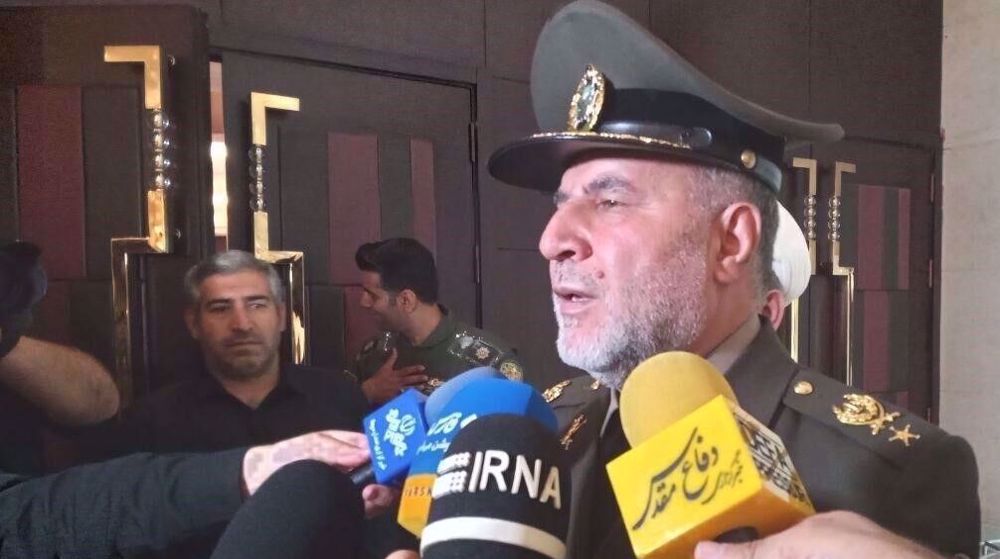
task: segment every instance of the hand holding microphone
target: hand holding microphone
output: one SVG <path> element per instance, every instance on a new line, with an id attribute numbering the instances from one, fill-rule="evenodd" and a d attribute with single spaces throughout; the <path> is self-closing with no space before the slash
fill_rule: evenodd
<path id="1" fill-rule="evenodd" d="M 940 555 L 886 530 L 864 517 L 844 510 L 814 515 L 787 530 L 758 541 L 742 544 L 722 544 L 711 542 L 701 542 L 695 550 L 694 559 L 807 559 L 813 557 L 822 557 L 830 559 L 945 559 Z"/>

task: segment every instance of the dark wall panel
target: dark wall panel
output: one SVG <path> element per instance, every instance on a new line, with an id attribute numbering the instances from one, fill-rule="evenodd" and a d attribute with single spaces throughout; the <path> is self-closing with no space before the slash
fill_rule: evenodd
<path id="1" fill-rule="evenodd" d="M 145 185 L 142 184 L 141 132 L 138 125 L 141 106 L 139 91 L 133 88 L 107 87 L 88 87 L 83 89 L 84 149 L 86 186 L 87 276 L 91 279 L 111 279 L 110 239 L 114 237 L 132 237 L 141 235 Z"/>
<path id="2" fill-rule="evenodd" d="M 354 355 L 348 355 L 345 346 L 345 295 L 343 289 L 335 286 L 315 285 L 309 287 L 310 312 L 309 321 L 311 365 L 330 368 L 349 368 Z"/>
<path id="3" fill-rule="evenodd" d="M 483 3 L 464 0 L 425 0 L 418 2 L 400 2 L 392 0 L 300 0 L 293 2 L 278 0 L 264 0 L 249 2 L 241 0 L 222 0 L 222 15 L 225 25 L 247 30 L 329 42 L 341 45 L 386 52 L 392 52 L 468 66 L 483 66 L 484 55 L 483 20 Z"/>
<path id="4" fill-rule="evenodd" d="M 289 125 L 282 125 L 279 130 L 280 148 L 296 154 L 297 165 L 289 165 L 280 167 L 280 190 L 275 190 L 276 194 L 280 193 L 282 213 L 296 218 L 282 220 L 282 244 L 277 245 L 272 241 L 272 249 L 304 251 L 307 283 L 328 283 L 330 276 L 329 224 L 327 212 L 316 210 L 328 207 L 329 189 L 327 175 L 328 160 L 327 131 L 318 128 Z"/>
<path id="5" fill-rule="evenodd" d="M 75 279 L 84 277 L 85 238 L 84 219 L 84 188 L 81 119 L 81 88 L 69 86 L 20 86 L 18 90 L 17 110 L 20 223 L 21 237 L 42 247 L 42 258 L 51 279 Z"/>
<path id="6" fill-rule="evenodd" d="M 895 131 L 917 131 L 933 138 L 939 134 L 942 37 L 942 2 L 938 0 L 916 0 L 904 2 L 872 2 L 865 0 L 811 0 L 810 40 L 808 54 L 804 51 L 800 56 L 809 60 L 811 65 L 809 88 L 812 97 L 811 114 L 813 118 L 840 122 L 849 134 L 873 137 L 885 137 Z"/>
<path id="7" fill-rule="evenodd" d="M 111 281 L 79 281 L 73 283 L 70 289 L 70 329 L 75 345 L 84 351 L 93 355 L 110 369 L 113 368 L 112 315 Z"/>
<path id="8" fill-rule="evenodd" d="M 16 93 L 14 88 L 0 88 L 0 241 L 13 239 L 18 237 L 18 228 L 17 211 L 18 203 L 17 192 L 18 184 L 17 180 L 16 121 Z"/>
<path id="9" fill-rule="evenodd" d="M 408 138 L 394 135 L 381 135 L 378 139 L 378 173 L 381 213 L 381 238 L 413 236 L 413 219 L 412 192 L 410 183 L 411 167 Z"/>
<path id="10" fill-rule="evenodd" d="M 733 91 L 763 105 L 804 118 L 809 110 L 809 38 L 808 29 L 810 0 L 771 0 L 764 2 L 734 2 L 730 0 L 672 0 L 668 2 L 651 2 L 651 30 L 702 71 Z"/>
<path id="11" fill-rule="evenodd" d="M 344 294 L 344 306 L 345 352 L 349 362 L 359 353 L 364 343 L 378 332 L 374 316 L 371 312 L 361 307 L 359 303 L 362 289 L 356 286 L 347 286 L 343 288 Z"/>
<path id="12" fill-rule="evenodd" d="M 486 14 L 486 65 L 494 76 L 528 81 L 532 57 L 538 36 L 545 22 L 562 6 L 570 2 L 567 0 L 485 0 Z M 616 7 L 644 25 L 649 24 L 649 0 L 609 0 L 608 3 Z"/>
<path id="13" fill-rule="evenodd" d="M 70 297 L 71 281 L 54 280 L 49 282 L 47 293 L 34 309 L 33 323 L 28 333 L 33 336 L 50 341 L 73 346 L 73 341 L 70 317 L 71 315 Z"/>
<path id="14" fill-rule="evenodd" d="M 413 236 L 427 246 L 432 253 L 436 253 L 437 242 L 436 221 L 436 200 L 434 166 L 434 146 L 430 141 L 421 139 L 410 139 L 410 182 L 412 195 L 413 217 Z"/>
<path id="15" fill-rule="evenodd" d="M 360 244 L 379 239 L 381 235 L 378 172 L 378 139 L 372 135 L 363 135 L 332 133 L 329 137 L 329 220 L 340 225 L 329 229 L 330 264 L 330 276 L 333 282 L 339 284 L 353 284 L 359 282 L 354 258 L 355 251 Z"/>
<path id="16" fill-rule="evenodd" d="M 197 261 L 174 257 L 146 256 L 143 267 L 145 274 L 147 316 L 155 318 L 145 323 L 148 353 L 151 357 L 148 379 L 150 391 L 180 379 L 189 378 L 198 371 L 201 358 L 200 349 L 188 333 L 183 317 L 186 301 L 182 283 L 183 274 Z M 140 395 L 143 387 L 135 387 Z"/>

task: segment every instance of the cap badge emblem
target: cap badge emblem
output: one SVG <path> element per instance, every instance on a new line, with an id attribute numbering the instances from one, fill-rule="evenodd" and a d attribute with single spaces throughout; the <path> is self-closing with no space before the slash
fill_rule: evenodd
<path id="1" fill-rule="evenodd" d="M 586 70 L 577 87 L 570 104 L 567 126 L 570 131 L 592 131 L 599 119 L 606 93 L 606 80 L 603 74 L 592 65 L 588 64 Z"/>

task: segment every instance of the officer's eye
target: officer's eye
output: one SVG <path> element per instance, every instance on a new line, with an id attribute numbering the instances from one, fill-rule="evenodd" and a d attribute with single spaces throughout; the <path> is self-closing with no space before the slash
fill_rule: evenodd
<path id="1" fill-rule="evenodd" d="M 599 201 L 599 206 L 603 208 L 613 208 L 621 206 L 622 202 L 618 200 L 610 199 L 603 199 Z"/>

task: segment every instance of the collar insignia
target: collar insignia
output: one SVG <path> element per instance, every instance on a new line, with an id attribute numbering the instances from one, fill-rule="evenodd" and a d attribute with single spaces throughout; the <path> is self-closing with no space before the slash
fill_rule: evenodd
<path id="1" fill-rule="evenodd" d="M 572 381 L 570 380 L 565 380 L 545 390 L 542 395 L 545 401 L 549 403 L 557 399 L 562 395 L 563 391 Z"/>

